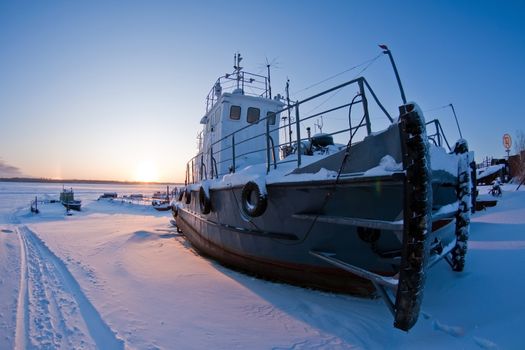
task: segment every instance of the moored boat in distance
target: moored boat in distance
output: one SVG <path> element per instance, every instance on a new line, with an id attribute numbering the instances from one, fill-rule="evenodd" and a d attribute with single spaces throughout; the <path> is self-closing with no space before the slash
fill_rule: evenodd
<path id="1" fill-rule="evenodd" d="M 158 211 L 166 211 L 171 210 L 170 194 L 169 187 L 168 185 L 165 192 L 163 192 L 157 191 L 153 194 L 151 203 L 154 209 Z"/>
<path id="2" fill-rule="evenodd" d="M 60 201 L 63 206 L 68 210 L 72 210 L 79 211 L 81 210 L 81 201 L 79 200 L 75 200 L 74 197 L 74 193 L 72 189 L 72 188 L 68 190 L 64 188 L 63 187 L 63 191 L 60 194 Z"/>
<path id="3" fill-rule="evenodd" d="M 228 265 L 263 277 L 315 288 L 358 295 L 380 295 L 394 316 L 394 326 L 408 331 L 417 321 L 424 288 L 427 268 L 444 258 L 456 272 L 464 268 L 469 225 L 472 153 L 461 138 L 450 151 L 444 148 L 442 131 L 438 120 L 426 122 L 417 103 L 407 102 L 399 80 L 403 103 L 399 108 L 399 117 L 394 119 L 383 106 L 364 77 L 357 78 L 297 102 L 290 102 L 289 96 L 272 96 L 268 77 L 247 73 L 240 68 L 241 55 L 236 54 L 234 72 L 218 79 L 206 99 L 206 113 L 201 120 L 204 129 L 199 135 L 198 154 L 187 163 L 185 185 L 172 208 L 177 227 L 198 251 Z M 372 122 L 380 116 L 390 125 L 382 130 L 374 130 Z M 311 124 L 320 131 L 311 135 Z M 427 133 L 427 127 L 435 129 L 435 133 Z M 384 45 L 384 53 L 392 56 Z"/>
<path id="4" fill-rule="evenodd" d="M 167 211 L 171 210 L 171 204 L 169 200 L 152 200 L 152 207 L 158 211 Z"/>
<path id="5" fill-rule="evenodd" d="M 100 197 L 96 200 L 105 199 L 107 199 L 112 200 L 117 199 L 118 196 L 116 192 L 106 192 L 99 196 Z"/>

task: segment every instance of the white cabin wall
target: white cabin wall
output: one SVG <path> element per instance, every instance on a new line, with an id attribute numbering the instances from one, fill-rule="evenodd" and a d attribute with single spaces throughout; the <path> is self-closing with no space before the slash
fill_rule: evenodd
<path id="1" fill-rule="evenodd" d="M 269 111 L 274 112 L 283 107 L 280 102 L 261 98 L 242 95 L 224 94 L 206 116 L 207 120 L 204 126 L 202 146 L 203 157 L 206 167 L 206 175 L 201 178 L 210 178 L 212 165 L 210 148 L 213 143 L 251 124 L 251 126 L 235 134 L 236 170 L 255 164 L 266 163 L 266 120 L 261 121 Z M 232 165 L 232 138 L 228 137 L 213 146 L 213 156 L 217 164 L 217 172 L 221 175 L 229 173 Z M 278 127 L 280 118 L 277 114 L 275 125 L 270 125 L 270 134 L 274 141 L 276 158 L 279 154 L 278 149 L 279 138 Z M 249 107 L 260 108 L 260 122 L 252 124 L 247 122 L 247 112 Z M 230 108 L 233 104 L 241 107 L 241 115 L 239 120 L 230 120 Z M 257 135 L 261 135 L 251 140 L 241 142 Z M 200 166 L 197 170 L 200 180 Z M 255 153 L 249 153 L 257 150 L 261 150 Z"/>

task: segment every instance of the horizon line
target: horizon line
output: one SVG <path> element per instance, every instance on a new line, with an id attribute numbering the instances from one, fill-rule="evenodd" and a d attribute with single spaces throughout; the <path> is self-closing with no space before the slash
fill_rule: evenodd
<path id="1" fill-rule="evenodd" d="M 118 180 L 114 180 L 74 179 L 59 179 L 47 178 L 25 177 L 10 177 L 8 178 L 0 177 L 0 182 L 17 182 L 50 183 L 89 183 L 112 184 L 143 184 L 166 185 L 183 185 L 183 183 L 174 181 L 172 182 L 168 182 L 164 181 L 160 182 L 154 181 L 138 181 Z"/>

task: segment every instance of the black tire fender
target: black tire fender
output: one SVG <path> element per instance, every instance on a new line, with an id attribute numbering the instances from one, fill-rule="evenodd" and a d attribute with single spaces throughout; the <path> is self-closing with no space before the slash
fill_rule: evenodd
<path id="1" fill-rule="evenodd" d="M 242 190 L 241 200 L 242 208 L 245 214 L 251 217 L 257 217 L 262 215 L 265 211 L 267 207 L 267 195 L 262 192 L 258 184 L 252 181 L 245 184 Z"/>
<path id="2" fill-rule="evenodd" d="M 394 327 L 406 331 L 413 327 L 418 318 L 422 301 L 425 282 L 427 262 L 429 257 L 426 249 L 431 231 L 432 223 L 432 210 L 433 196 L 431 183 L 432 177 L 428 140 L 426 133 L 425 120 L 412 103 L 399 108 L 401 113 L 399 122 L 403 162 L 403 167 L 407 173 L 404 182 L 404 218 L 403 237 L 399 277 L 394 306 Z"/>
<path id="3" fill-rule="evenodd" d="M 206 192 L 203 186 L 201 186 L 199 190 L 199 204 L 202 214 L 209 214 L 211 211 L 211 200 L 209 196 Z"/>

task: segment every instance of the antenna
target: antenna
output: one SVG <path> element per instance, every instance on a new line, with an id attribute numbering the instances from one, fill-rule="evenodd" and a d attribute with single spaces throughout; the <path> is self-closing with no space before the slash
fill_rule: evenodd
<path id="1" fill-rule="evenodd" d="M 322 115 L 321 118 L 317 120 L 314 124 L 314 126 L 318 128 L 319 129 L 319 133 L 322 133 L 322 129 L 324 124 L 323 117 Z"/>
<path id="2" fill-rule="evenodd" d="M 243 67 L 240 66 L 240 64 L 243 58 L 242 58 L 240 53 L 239 52 L 234 55 L 234 65 L 233 67 L 236 75 L 237 85 L 237 90 L 239 87 L 239 83 L 241 79 L 241 75 L 240 72 L 242 71 Z"/>
<path id="3" fill-rule="evenodd" d="M 265 59 L 265 65 L 267 70 L 268 86 L 268 91 L 270 100 L 272 98 L 271 85 L 271 67 L 275 68 L 279 68 L 279 63 L 277 62 L 277 58 L 273 58 L 270 62 L 266 56 Z"/>
<path id="4" fill-rule="evenodd" d="M 289 87 L 289 83 L 290 81 L 287 77 L 286 88 L 285 87 L 286 92 L 287 110 L 288 118 L 289 138 L 289 145 L 291 148 L 292 144 L 292 132 L 291 125 L 290 104 Z"/>

